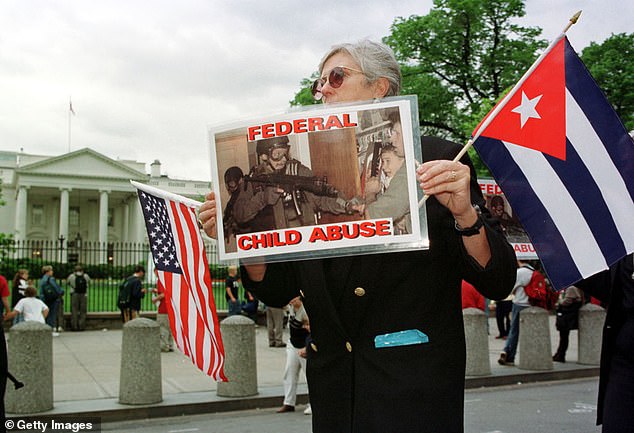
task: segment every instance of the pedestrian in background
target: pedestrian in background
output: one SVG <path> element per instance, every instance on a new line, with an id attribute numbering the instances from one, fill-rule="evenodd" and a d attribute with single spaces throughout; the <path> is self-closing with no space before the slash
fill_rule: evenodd
<path id="1" fill-rule="evenodd" d="M 571 330 L 578 329 L 579 310 L 585 301 L 581 290 L 574 286 L 570 286 L 565 290 L 563 298 L 558 304 L 556 310 L 556 327 L 559 332 L 560 337 L 557 351 L 553 357 L 553 361 L 558 362 L 565 363 L 565 357 L 569 342 L 569 335 Z"/>
<path id="2" fill-rule="evenodd" d="M 533 272 L 533 268 L 525 262 L 518 260 L 518 267 L 516 273 L 516 281 L 512 293 L 514 297 L 513 299 L 511 325 L 508 337 L 502 353 L 500 355 L 498 362 L 501 365 L 514 365 L 514 360 L 519 342 L 520 322 L 520 312 L 525 309 L 530 307 L 529 299 L 524 289 L 530 282 Z"/>
<path id="3" fill-rule="evenodd" d="M 16 273 L 13 280 L 12 285 L 12 291 L 11 299 L 12 297 L 11 308 L 15 307 L 19 301 L 21 299 L 25 297 L 25 289 L 29 286 L 28 281 L 29 271 L 26 269 L 19 269 Z M 13 322 L 14 325 L 24 320 L 22 314 L 18 314 L 18 315 L 14 317 Z"/>
<path id="4" fill-rule="evenodd" d="M 157 284 L 155 289 L 153 289 L 153 295 L 152 300 L 157 306 L 157 322 L 160 327 L 160 347 L 162 352 L 170 352 L 174 350 L 174 343 L 169 320 L 167 300 L 165 296 L 165 287 L 157 277 Z M 158 278 L 158 272 L 155 267 L 154 271 Z"/>
<path id="5" fill-rule="evenodd" d="M 60 330 L 58 317 L 61 304 L 61 299 L 65 291 L 59 286 L 54 277 L 54 272 L 53 267 L 49 265 L 42 266 L 42 277 L 39 283 L 39 288 L 40 296 L 49 309 L 49 313 L 46 317 L 46 322 L 53 330 L 53 336 L 58 336 Z"/>
<path id="6" fill-rule="evenodd" d="M 513 296 L 511 293 L 508 297 L 503 300 L 497 301 L 495 302 L 496 310 L 496 321 L 498 329 L 498 336 L 494 337 L 497 339 L 506 339 L 509 335 L 511 324 L 511 315 L 513 303 Z"/>
<path id="7" fill-rule="evenodd" d="M 87 304 L 87 291 L 91 280 L 88 274 L 84 272 L 82 266 L 77 265 L 73 273 L 67 277 L 67 281 L 71 288 L 71 329 L 74 331 L 84 331 L 86 326 Z"/>
<path id="8" fill-rule="evenodd" d="M 462 303 L 462 309 L 471 308 L 476 308 L 484 312 L 486 308 L 486 301 L 483 295 L 477 291 L 475 287 L 469 283 L 463 280 L 461 285 Z"/>
<path id="9" fill-rule="evenodd" d="M 25 290 L 25 296 L 16 305 L 13 310 L 5 315 L 5 321 L 21 315 L 24 317 L 24 321 L 34 321 L 45 324 L 45 320 L 49 313 L 49 309 L 45 303 L 37 297 L 37 291 L 34 287 L 30 286 Z"/>
<path id="10" fill-rule="evenodd" d="M 232 265 L 228 267 L 228 275 L 225 281 L 225 287 L 226 291 L 225 296 L 227 302 L 228 312 L 228 316 L 236 315 L 241 314 L 242 306 L 239 297 L 239 289 L 240 285 L 237 276 L 237 266 Z"/>
<path id="11" fill-rule="evenodd" d="M 309 320 L 300 297 L 296 297 L 290 301 L 289 308 L 289 329 L 290 335 L 289 342 L 286 347 L 286 362 L 283 381 L 284 385 L 284 402 L 282 407 L 276 413 L 294 412 L 296 403 L 298 385 L 300 372 L 306 373 L 306 345 L 310 335 Z M 310 404 L 308 404 L 304 412 L 307 416 L 311 414 Z"/>
<path id="12" fill-rule="evenodd" d="M 267 305 L 265 310 L 268 334 L 269 347 L 286 347 L 286 343 L 283 342 L 283 333 L 285 310 L 282 308 L 272 307 Z"/>
<path id="13" fill-rule="evenodd" d="M 143 279 L 145 275 L 145 271 L 144 267 L 140 265 L 136 265 L 134 269 L 134 274 L 129 278 L 130 298 L 130 319 L 134 319 L 140 317 L 141 305 L 142 299 L 144 298 L 147 291 L 143 286 Z"/>

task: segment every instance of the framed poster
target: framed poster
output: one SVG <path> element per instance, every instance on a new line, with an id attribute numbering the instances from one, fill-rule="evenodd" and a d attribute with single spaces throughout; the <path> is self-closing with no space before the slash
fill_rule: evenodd
<path id="1" fill-rule="evenodd" d="M 210 140 L 213 189 L 222 212 L 218 216 L 218 248 L 220 261 L 224 263 L 240 259 L 264 257 L 267 262 L 427 248 L 429 244 L 424 207 L 419 210 L 418 201 L 422 196 L 415 177 L 416 163 L 422 160 L 416 98 L 411 95 L 353 104 L 334 104 L 303 107 L 299 110 L 210 128 Z"/>

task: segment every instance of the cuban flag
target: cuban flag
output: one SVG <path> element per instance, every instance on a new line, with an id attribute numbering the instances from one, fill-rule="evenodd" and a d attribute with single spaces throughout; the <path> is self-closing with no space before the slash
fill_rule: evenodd
<path id="1" fill-rule="evenodd" d="M 561 289 L 605 269 L 634 250 L 634 143 L 611 106 L 563 34 L 555 40 L 505 98 L 501 100 L 474 131 L 474 145 L 502 189 L 530 238 L 553 287 Z"/>

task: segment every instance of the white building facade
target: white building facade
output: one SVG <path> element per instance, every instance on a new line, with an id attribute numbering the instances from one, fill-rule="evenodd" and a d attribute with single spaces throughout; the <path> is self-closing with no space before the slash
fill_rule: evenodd
<path id="1" fill-rule="evenodd" d="M 14 152 L 0 151 L 0 178 L 2 182 L 2 194 L 5 205 L 0 207 L 0 233 L 13 234 L 15 241 L 88 241 L 106 244 L 116 242 L 145 242 L 147 237 L 135 187 L 130 184 L 130 180 L 148 184 L 158 188 L 199 200 L 212 189 L 209 181 L 182 180 L 174 179 L 160 174 L 160 162 L 154 161 L 151 165 L 151 174 L 146 174 L 145 163 L 127 160 L 115 160 L 88 148 L 56 156 L 32 155 Z"/>

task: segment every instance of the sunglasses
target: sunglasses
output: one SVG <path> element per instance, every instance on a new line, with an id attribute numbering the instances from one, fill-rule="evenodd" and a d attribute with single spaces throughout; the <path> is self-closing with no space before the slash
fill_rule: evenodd
<path id="1" fill-rule="evenodd" d="M 329 73 L 327 78 L 322 77 L 315 80 L 311 88 L 311 92 L 315 100 L 319 100 L 323 97 L 322 90 L 324 85 L 328 82 L 332 88 L 339 88 L 343 83 L 344 79 L 346 75 L 345 70 L 354 71 L 354 72 L 363 73 L 362 71 L 344 66 L 335 66 Z"/>
<path id="2" fill-rule="evenodd" d="M 277 162 L 282 161 L 280 160 L 284 159 L 288 161 L 289 157 L 288 153 L 288 149 L 274 149 L 270 154 L 269 156 L 272 161 Z"/>

